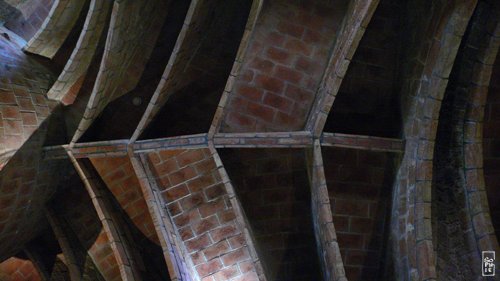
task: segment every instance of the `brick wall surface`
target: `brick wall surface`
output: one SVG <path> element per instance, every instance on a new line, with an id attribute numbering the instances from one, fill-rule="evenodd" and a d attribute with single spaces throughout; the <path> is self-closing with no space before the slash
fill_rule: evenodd
<path id="1" fill-rule="evenodd" d="M 130 218 L 136 227 L 149 239 L 159 245 L 159 242 L 151 216 L 148 211 L 139 183 L 135 174 L 131 163 L 128 157 L 117 157 L 113 158 L 92 158 L 90 159 L 95 168 L 121 207 Z"/>
<path id="2" fill-rule="evenodd" d="M 394 174 L 394 156 L 389 153 L 364 151 L 336 148 L 323 148 L 323 159 L 334 224 L 347 278 L 352 281 L 359 280 L 394 280 L 388 271 L 391 261 L 391 257 L 387 255 L 386 239 L 388 232 L 387 228 L 390 211 L 392 182 Z"/>
<path id="3" fill-rule="evenodd" d="M 500 234 L 500 193 L 498 189 L 500 182 L 500 56 L 497 55 L 496 61 L 494 66 L 484 114 L 483 145 L 484 168 L 485 184 L 487 192 L 489 205 L 493 223 L 497 236 Z"/>
<path id="4" fill-rule="evenodd" d="M 31 39 L 42 25 L 45 19 L 48 15 L 53 3 L 56 1 L 52 0 L 32 0 L 30 1 L 20 1 L 17 8 L 21 13 L 15 18 L 11 19 L 5 23 L 5 27 L 6 27 L 27 41 Z"/>
<path id="5" fill-rule="evenodd" d="M 400 65 L 401 33 L 403 29 L 400 11 L 402 7 L 402 1 L 382 0 L 378 6 L 353 57 L 342 83 L 325 126 L 325 131 L 387 137 L 398 137 L 401 129 L 401 123 L 399 113 L 400 106 L 398 97 L 400 88 L 399 77 Z"/>
<path id="6" fill-rule="evenodd" d="M 233 183 L 237 195 L 240 199 L 246 215 L 251 226 L 257 250 L 268 279 L 273 281 L 320 280 L 321 276 L 312 223 L 309 186 L 305 161 L 305 154 L 304 150 L 278 149 L 223 149 L 221 153 L 221 157 L 227 169 L 229 176 Z"/>
<path id="7" fill-rule="evenodd" d="M 241 67 L 239 75 L 234 83 L 234 87 L 229 97 L 222 123 L 221 131 L 228 132 L 244 132 L 301 130 L 304 125 L 318 85 L 324 71 L 330 50 L 336 37 L 336 32 L 340 25 L 341 15 L 348 1 L 327 1 L 319 0 L 314 2 L 296 1 L 264 1 L 263 7 L 250 41 L 247 54 Z"/>
<path id="8" fill-rule="evenodd" d="M 42 280 L 36 269 L 31 261 L 17 258 L 13 257 L 6 260 L 0 263 L 0 280 L 5 281 L 40 281 Z"/>
<path id="9" fill-rule="evenodd" d="M 193 263 L 197 276 L 204 281 L 233 280 L 258 280 L 242 230 L 236 220 L 235 212 L 232 206 L 213 157 L 209 149 L 194 149 L 192 150 L 182 150 L 162 151 L 148 154 L 148 158 L 153 168 L 156 178 L 157 185 L 183 245 L 184 250 Z"/>

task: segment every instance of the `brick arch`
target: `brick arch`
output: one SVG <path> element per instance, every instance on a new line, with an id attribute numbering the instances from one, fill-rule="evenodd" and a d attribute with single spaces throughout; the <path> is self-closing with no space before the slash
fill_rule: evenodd
<path id="1" fill-rule="evenodd" d="M 132 90 L 137 84 L 154 47 L 154 43 L 158 37 L 160 29 L 156 27 L 164 20 L 167 10 L 164 1 L 154 0 L 156 1 L 115 1 L 113 5 L 110 24 L 104 52 L 97 77 L 86 109 L 72 140 L 73 144 L 82 136 L 92 123 L 110 102 Z"/>
<path id="2" fill-rule="evenodd" d="M 24 260 L 16 257 L 12 257 L 0 263 L 0 280 L 5 281 L 40 281 L 42 280 L 40 276 L 32 262 L 28 260 Z"/>
<path id="3" fill-rule="evenodd" d="M 173 52 L 163 74 L 162 80 L 157 87 L 143 116 L 131 139 L 134 141 L 138 139 L 148 127 L 148 125 L 154 125 L 155 118 L 159 116 L 167 104 L 168 100 L 173 96 L 184 90 L 189 85 L 193 83 L 193 78 L 202 74 L 206 76 L 208 74 L 198 70 L 202 65 L 187 54 L 197 54 L 197 51 L 203 45 L 194 42 L 204 42 L 202 35 L 211 32 L 218 32 L 210 29 L 214 21 L 210 14 L 216 9 L 217 2 L 201 0 L 195 1 L 193 0 L 186 17 L 185 24 L 179 35 Z M 243 56 L 247 49 L 249 44 L 249 39 L 254 29 L 255 23 L 259 15 L 263 0 L 252 0 L 250 10 L 244 12 L 249 12 L 244 30 L 242 36 L 238 38 L 238 49 L 234 51 L 236 56 L 234 60 L 231 56 L 232 69 L 228 75 L 216 68 L 213 72 L 221 72 L 220 77 L 216 80 L 223 79 L 226 81 L 226 90 L 214 90 L 217 92 L 223 92 L 221 102 L 215 110 L 215 118 L 210 128 L 212 133 L 222 113 L 221 105 L 226 98 L 227 90 L 238 73 Z M 210 114 L 208 118 L 213 118 Z M 187 72 L 192 75 L 186 75 Z M 216 102 L 213 106 L 217 106 Z"/>
<path id="4" fill-rule="evenodd" d="M 500 12 L 500 6 L 479 0 L 461 44 L 458 56 L 452 70 L 440 112 L 433 166 L 432 205 L 433 243 L 437 256 L 437 278 L 447 278 L 472 280 L 476 276 L 481 276 L 481 251 L 498 249 L 498 243 L 494 235 L 487 198 L 483 170 L 483 141 L 482 136 L 483 120 L 486 98 L 494 61 L 500 42 L 494 39 L 495 29 L 499 30 L 498 20 L 492 20 L 487 24 L 482 20 L 486 18 L 497 19 Z"/>
<path id="5" fill-rule="evenodd" d="M 411 47 L 405 55 L 409 58 L 402 82 L 403 98 L 402 102 L 405 145 L 405 153 L 397 175 L 394 189 L 391 225 L 391 237 L 396 271 L 395 277 L 399 280 L 436 280 L 436 262 L 432 239 L 431 212 L 431 202 L 433 154 L 440 108 L 447 82 L 459 45 L 477 1 L 465 1 L 449 3 L 445 1 L 429 3 L 431 2 L 410 1 L 408 9 L 415 12 L 409 16 L 409 22 L 415 21 L 419 13 L 430 14 L 420 24 L 411 26 L 413 39 L 407 40 Z"/>
<path id="6" fill-rule="evenodd" d="M 84 26 L 75 48 L 72 53 L 70 58 L 64 68 L 57 81 L 52 86 L 47 95 L 52 99 L 60 100 L 65 104 L 71 104 L 73 103 L 86 75 L 88 69 L 96 52 L 100 38 L 109 19 L 109 15 L 111 10 L 112 2 L 108 0 L 103 1 L 91 0 L 89 9 Z"/>

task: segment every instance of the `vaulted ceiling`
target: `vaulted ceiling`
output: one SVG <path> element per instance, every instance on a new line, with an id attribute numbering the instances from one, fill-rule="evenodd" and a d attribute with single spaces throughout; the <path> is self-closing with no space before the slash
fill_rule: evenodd
<path id="1" fill-rule="evenodd" d="M 500 228 L 500 91 L 500 2 L 491 0 L 418 1 L 414 0 L 238 0 L 147 0 L 0 0 L 0 239 L 0 281 L 119 281 L 191 280 L 195 281 L 244 280 L 292 281 L 307 280 L 482 280 L 481 251 L 497 251 Z"/>

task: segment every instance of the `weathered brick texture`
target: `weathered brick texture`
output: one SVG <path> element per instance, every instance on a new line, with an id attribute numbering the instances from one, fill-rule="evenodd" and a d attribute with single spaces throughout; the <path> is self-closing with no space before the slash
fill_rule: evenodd
<path id="1" fill-rule="evenodd" d="M 213 157 L 209 149 L 193 149 L 189 150 L 179 150 L 163 151 L 148 153 L 148 158 L 156 176 L 156 181 L 169 214 L 183 244 L 183 249 L 194 264 L 195 272 L 201 280 L 208 281 L 238 279 L 247 280 L 258 280 L 241 226 L 237 222 L 235 213 Z"/>
<path id="2" fill-rule="evenodd" d="M 263 7 L 249 44 L 248 50 L 238 76 L 234 82 L 234 87 L 229 97 L 222 123 L 221 132 L 244 132 L 302 130 L 306 118 L 315 95 L 318 84 L 322 77 L 341 19 L 340 15 L 346 6 L 346 1 L 323 1 L 319 0 L 307 3 L 299 1 L 264 1 Z"/>
<path id="3" fill-rule="evenodd" d="M 244 210 L 250 224 L 258 252 L 268 279 L 284 281 L 299 280 L 320 280 L 321 276 L 312 224 L 309 186 L 304 151 L 299 149 L 223 149 L 220 153 L 236 192 L 241 201 Z"/>
<path id="4" fill-rule="evenodd" d="M 323 153 L 325 173 L 329 194 L 334 224 L 347 278 L 352 281 L 359 280 L 368 280 L 372 278 L 376 280 L 391 280 L 392 269 L 390 269 L 391 259 L 386 246 L 388 230 L 388 223 L 390 211 L 392 183 L 395 171 L 394 154 L 379 152 L 373 152 L 339 148 L 324 148 Z"/>

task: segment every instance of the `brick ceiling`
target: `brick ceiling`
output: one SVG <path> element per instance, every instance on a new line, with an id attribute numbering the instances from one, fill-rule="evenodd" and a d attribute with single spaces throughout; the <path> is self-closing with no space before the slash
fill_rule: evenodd
<path id="1" fill-rule="evenodd" d="M 129 0 L 0 0 L 0 221 L 0 281 L 149 281 L 172 280 L 194 281 L 405 280 L 490 280 L 481 278 L 481 251 L 499 251 L 500 215 L 500 89 L 500 3 L 488 0 L 435 1 L 393 0 L 246 0 L 236 1 L 208 0 L 133 1 Z"/>

